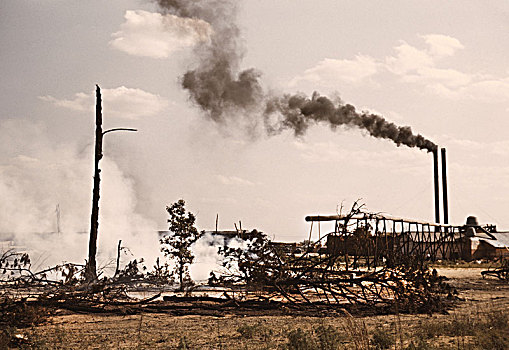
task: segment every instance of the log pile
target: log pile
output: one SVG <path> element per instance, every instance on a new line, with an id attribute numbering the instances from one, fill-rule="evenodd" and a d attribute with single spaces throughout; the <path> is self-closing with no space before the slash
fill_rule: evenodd
<path id="1" fill-rule="evenodd" d="M 487 270 L 482 271 L 481 274 L 483 278 L 488 276 L 490 277 L 494 277 L 504 281 L 509 281 L 509 260 L 503 259 L 501 262 L 500 266 L 495 268 L 491 268 Z"/>

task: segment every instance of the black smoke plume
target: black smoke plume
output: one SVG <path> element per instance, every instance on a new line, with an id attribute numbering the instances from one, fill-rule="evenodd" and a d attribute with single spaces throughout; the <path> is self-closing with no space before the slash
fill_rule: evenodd
<path id="1" fill-rule="evenodd" d="M 310 125 L 319 123 L 329 125 L 333 130 L 339 126 L 356 127 L 367 132 L 373 137 L 389 139 L 397 144 L 431 151 L 438 148 L 433 142 L 418 134 L 414 135 L 408 126 L 398 126 L 378 115 L 356 111 L 355 107 L 340 101 L 334 102 L 330 99 L 315 92 L 311 98 L 300 94 L 276 96 L 264 92 L 260 82 L 261 73 L 255 69 L 239 70 L 244 53 L 244 49 L 240 39 L 240 31 L 235 22 L 237 7 L 235 0 L 155 0 L 164 13 L 169 13 L 182 17 L 197 18 L 207 22 L 214 28 L 209 42 L 198 44 L 195 50 L 197 61 L 196 67 L 186 72 L 181 79 L 182 87 L 189 92 L 191 100 L 196 104 L 215 122 L 224 123 L 229 119 L 242 115 L 258 114 L 262 116 L 267 132 L 273 134 L 288 129 L 293 130 L 296 135 L 303 135 Z"/>
<path id="2" fill-rule="evenodd" d="M 287 129 L 293 130 L 296 135 L 303 135 L 309 126 L 314 123 L 322 123 L 330 126 L 333 130 L 339 126 L 354 126 L 366 131 L 373 137 L 388 139 L 399 145 L 405 145 L 409 147 L 417 147 L 431 152 L 438 147 L 435 144 L 418 134 L 414 135 L 410 127 L 406 126 L 398 126 L 378 115 L 364 112 L 358 113 L 353 105 L 339 102 L 335 103 L 328 98 L 315 92 L 311 98 L 301 95 L 288 95 L 273 97 L 266 102 L 265 119 L 271 121 L 265 123 L 269 132 L 277 133 Z M 269 117 L 279 115 L 278 119 L 274 120 Z"/>
<path id="3" fill-rule="evenodd" d="M 263 90 L 259 82 L 260 72 L 254 69 L 249 69 L 238 72 L 245 51 L 240 41 L 240 31 L 235 22 L 237 7 L 234 1 L 226 0 L 156 0 L 163 12 L 172 14 L 182 17 L 197 18 L 207 22 L 214 28 L 209 42 L 198 44 L 195 50 L 198 62 L 196 68 L 187 71 L 181 79 L 182 87 L 188 91 L 192 100 L 215 122 L 225 122 L 227 117 L 235 115 L 239 111 L 247 112 L 258 108 L 263 100 Z"/>

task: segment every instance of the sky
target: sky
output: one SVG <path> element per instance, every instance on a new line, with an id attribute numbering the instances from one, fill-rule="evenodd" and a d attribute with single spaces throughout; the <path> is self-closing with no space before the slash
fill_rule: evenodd
<path id="1" fill-rule="evenodd" d="M 257 228 L 278 241 L 303 241 L 310 231 L 305 215 L 344 212 L 358 199 L 370 212 L 434 222 L 432 153 L 369 136 L 367 132 L 351 126 L 313 125 L 301 136 L 288 129 L 274 135 L 265 132 L 260 110 L 236 113 L 225 122 L 212 119 L 181 86 L 184 74 L 200 65 L 200 48 L 207 47 L 219 31 L 215 23 L 162 10 L 154 1 L 4 0 L 0 2 L 0 132 L 0 240 L 15 238 L 20 244 L 45 250 L 40 259 L 41 265 L 55 256 L 65 260 L 83 259 L 89 229 L 93 170 L 94 98 L 95 83 L 102 88 L 104 128 L 135 127 L 138 133 L 115 132 L 105 136 L 102 170 L 99 251 L 113 256 L 119 238 L 139 256 L 158 250 L 155 231 L 167 229 L 166 206 L 182 198 L 196 217 L 199 230 L 212 230 L 219 215 L 219 229 L 230 230 L 241 221 L 243 228 Z M 222 2 L 235 8 L 225 20 L 238 25 L 239 70 L 256 68 L 263 91 L 275 95 L 301 93 L 310 96 L 313 92 L 354 105 L 357 110 L 377 114 L 400 126 L 407 126 L 447 150 L 450 224 L 462 225 L 470 214 L 477 216 L 480 222 L 496 224 L 499 229 L 509 229 L 509 66 L 507 62 L 509 51 L 508 1 L 371 1 L 243 0 Z M 56 231 L 56 205 L 60 207 L 60 235 L 40 235 Z"/>

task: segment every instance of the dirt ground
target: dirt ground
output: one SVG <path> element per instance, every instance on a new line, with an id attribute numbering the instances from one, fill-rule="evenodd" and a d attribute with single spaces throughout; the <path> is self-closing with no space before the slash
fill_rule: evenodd
<path id="1" fill-rule="evenodd" d="M 53 317 L 45 324 L 19 332 L 28 341 L 20 347 L 47 349 L 273 349 L 296 348 L 289 345 L 289 333 L 299 328 L 305 332 L 311 332 L 321 326 L 330 327 L 337 330 L 339 348 L 365 349 L 375 348 L 372 344 L 383 342 L 383 334 L 393 337 L 388 348 L 398 349 L 413 348 L 409 345 L 419 326 L 426 325 L 428 333 L 430 325 L 434 325 L 468 315 L 469 319 L 479 317 L 488 310 L 500 310 L 509 311 L 509 283 L 492 278 L 483 279 L 480 273 L 482 269 L 470 268 L 441 268 L 437 271 L 449 278 L 449 283 L 458 289 L 459 297 L 465 299 L 447 314 L 419 315 L 394 315 L 359 317 L 342 316 L 338 317 L 264 316 L 224 315 L 224 317 L 202 316 L 174 316 L 166 314 L 148 313 L 136 315 L 68 314 L 63 312 Z M 426 343 L 428 347 L 422 341 L 420 346 L 412 349 L 430 349 L 439 344 L 441 348 L 467 349 L 472 342 L 467 333 L 460 338 L 454 337 L 436 336 Z M 382 335 L 382 340 L 374 339 L 376 331 Z M 431 335 L 440 333 L 435 329 Z"/>

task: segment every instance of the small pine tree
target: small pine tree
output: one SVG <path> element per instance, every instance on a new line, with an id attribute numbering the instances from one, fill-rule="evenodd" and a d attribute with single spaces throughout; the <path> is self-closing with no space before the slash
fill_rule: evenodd
<path id="1" fill-rule="evenodd" d="M 186 285 L 191 285 L 192 281 L 189 274 L 189 266 L 193 261 L 195 257 L 191 251 L 191 245 L 199 239 L 202 235 L 195 226 L 196 217 L 190 212 L 186 212 L 184 200 L 180 200 L 165 208 L 170 216 L 168 220 L 170 234 L 163 237 L 160 241 L 162 245 L 161 250 L 166 256 L 176 262 L 174 274 L 178 276 L 180 285 L 179 290 L 183 291 Z"/>

